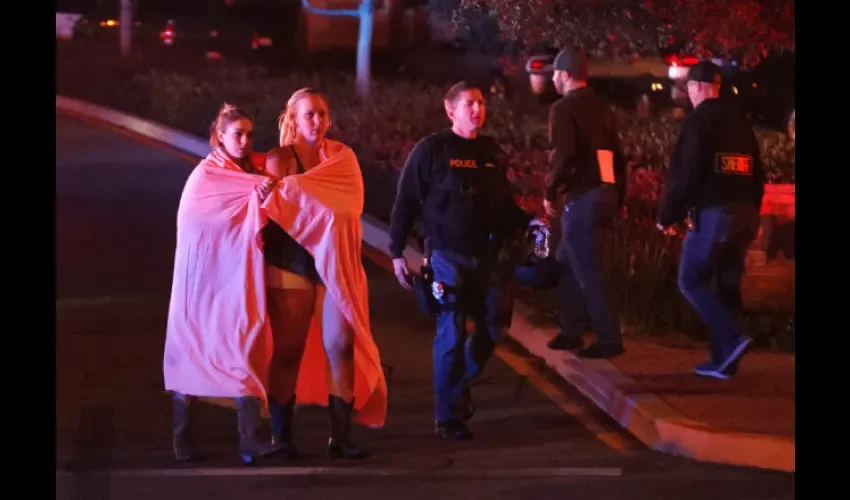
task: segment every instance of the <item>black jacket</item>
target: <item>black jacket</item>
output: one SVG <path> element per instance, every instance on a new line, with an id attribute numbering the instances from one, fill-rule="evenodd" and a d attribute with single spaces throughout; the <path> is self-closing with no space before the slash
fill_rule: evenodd
<path id="1" fill-rule="evenodd" d="M 626 191 L 627 171 L 625 158 L 617 132 L 615 115 L 606 102 L 597 96 L 590 87 L 582 87 L 570 91 L 551 106 L 549 116 L 550 168 L 547 178 L 545 198 L 550 201 L 555 201 L 559 193 L 564 193 L 569 197 L 581 194 L 602 185 L 597 158 L 597 150 L 610 150 L 614 152 L 614 168 L 615 180 L 620 206 L 624 201 Z"/>
<path id="2" fill-rule="evenodd" d="M 432 250 L 448 250 L 469 256 L 484 256 L 491 248 L 491 238 L 498 238 L 512 231 L 526 227 L 532 217 L 515 204 L 511 187 L 506 176 L 506 169 L 500 160 L 500 150 L 497 143 L 491 137 L 479 136 L 475 139 L 464 139 L 450 130 L 444 130 L 427 136 L 417 143 L 409 155 L 400 176 L 390 222 L 390 251 L 393 258 L 401 257 L 410 231 L 417 216 L 421 216 L 426 237 Z"/>
<path id="3" fill-rule="evenodd" d="M 683 122 L 671 158 L 656 222 L 665 227 L 681 221 L 686 217 L 689 209 L 700 209 L 748 201 L 760 210 L 764 192 L 765 174 L 762 163 L 759 145 L 751 126 L 739 109 L 722 98 L 702 101 Z"/>

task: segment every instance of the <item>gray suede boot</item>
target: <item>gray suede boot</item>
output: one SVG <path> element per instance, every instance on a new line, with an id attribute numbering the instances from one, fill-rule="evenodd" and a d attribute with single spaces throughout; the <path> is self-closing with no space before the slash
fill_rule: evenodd
<path id="1" fill-rule="evenodd" d="M 196 458 L 192 451 L 192 445 L 190 433 L 191 404 L 195 399 L 191 396 L 184 395 L 176 392 L 172 394 L 172 440 L 174 455 L 177 460 L 185 461 L 192 460 Z"/>

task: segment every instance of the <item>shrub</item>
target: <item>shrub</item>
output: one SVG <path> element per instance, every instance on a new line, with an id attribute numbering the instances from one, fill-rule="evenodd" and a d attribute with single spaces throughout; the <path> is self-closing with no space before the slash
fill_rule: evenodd
<path id="1" fill-rule="evenodd" d="M 167 51 L 158 51 L 158 57 L 119 59 L 112 48 L 86 46 L 73 42 L 59 44 L 57 62 L 57 92 L 110 106 L 205 137 L 210 123 L 224 100 L 253 112 L 257 122 L 255 148 L 267 151 L 277 143 L 277 117 L 291 92 L 310 85 L 326 92 L 332 107 L 332 136 L 354 147 L 362 166 L 366 190 L 366 212 L 387 222 L 398 175 L 408 153 L 422 136 L 449 125 L 442 106 L 443 88 L 417 81 L 375 80 L 373 104 L 364 105 L 353 99 L 353 75 L 337 73 L 293 72 L 276 75 L 266 69 L 223 61 L 209 62 L 197 59 L 183 59 Z M 680 241 L 661 236 L 652 223 L 671 147 L 680 121 L 668 112 L 645 119 L 625 110 L 617 110 L 622 142 L 629 161 L 629 219 L 605 234 L 601 257 L 618 309 L 623 312 L 623 322 L 639 331 L 692 330 L 696 323 L 692 312 L 679 295 L 675 279 Z M 498 139 L 508 164 L 508 176 L 518 190 L 519 202 L 526 210 L 542 215 L 543 172 L 547 161 L 546 142 L 546 108 L 533 108 L 497 95 L 489 100 L 486 132 Z M 782 133 L 759 130 L 758 134 L 771 182 L 794 182 L 794 145 Z"/>

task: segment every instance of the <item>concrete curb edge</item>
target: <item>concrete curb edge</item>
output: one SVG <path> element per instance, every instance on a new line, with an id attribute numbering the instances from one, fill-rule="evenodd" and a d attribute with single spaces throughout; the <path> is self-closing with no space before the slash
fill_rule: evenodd
<path id="1" fill-rule="evenodd" d="M 554 327 L 543 329 L 532 324 L 533 313 L 527 305 L 517 302 L 508 335 L 565 379 L 625 429 L 650 448 L 669 454 L 680 455 L 701 461 L 788 471 L 795 471 L 795 439 L 764 435 L 713 431 L 704 424 L 686 418 L 656 396 L 641 391 L 637 382 L 617 370 L 610 362 L 603 360 L 582 360 L 568 352 L 549 350 L 546 344 L 556 331 Z M 56 108 L 97 119 L 145 136 L 201 158 L 209 153 L 210 147 L 207 142 L 193 135 L 113 109 L 56 94 Z M 363 240 L 378 251 L 388 255 L 389 238 L 386 225 L 365 213 L 362 217 L 363 227 Z M 417 269 L 423 256 L 411 242 L 405 250 L 405 257 L 412 268 Z"/>
<path id="2" fill-rule="evenodd" d="M 643 390 L 634 379 L 624 374 L 606 360 L 582 360 L 570 352 L 549 350 L 546 344 L 557 332 L 556 326 L 542 328 L 533 324 L 534 312 L 527 306 L 517 301 L 509 335 L 533 355 L 543 360 L 548 366 L 581 392 L 626 430 L 650 448 L 669 454 L 682 456 L 700 461 L 794 472 L 795 468 L 795 443 L 793 439 L 770 435 L 715 431 L 701 422 L 687 418 L 658 397 Z"/>

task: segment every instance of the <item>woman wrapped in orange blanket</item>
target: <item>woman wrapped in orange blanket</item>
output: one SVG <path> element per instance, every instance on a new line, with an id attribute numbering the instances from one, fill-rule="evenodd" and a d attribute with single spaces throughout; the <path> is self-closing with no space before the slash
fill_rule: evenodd
<path id="1" fill-rule="evenodd" d="M 292 438 L 293 404 L 327 404 L 331 430 L 328 451 L 332 457 L 363 458 L 370 454 L 355 445 L 348 436 L 352 411 L 356 406 L 359 422 L 371 426 L 383 426 L 386 409 L 386 383 L 369 326 L 367 281 L 361 260 L 363 189 L 362 176 L 356 157 L 348 146 L 324 137 L 330 125 L 330 112 L 326 96 L 310 88 L 295 91 L 280 118 L 280 147 L 269 151 L 266 161 L 266 174 L 283 181 L 264 205 L 271 219 L 264 231 L 268 312 L 275 345 L 269 378 L 272 442 L 284 444 L 290 457 L 298 457 Z"/>
<path id="2" fill-rule="evenodd" d="M 163 366 L 166 389 L 173 392 L 173 440 L 177 458 L 192 458 L 189 440 L 189 406 L 196 396 L 237 398 L 240 458 L 250 464 L 258 457 L 282 451 L 291 456 L 297 455 L 288 438 L 291 426 L 292 388 L 297 381 L 299 404 L 328 404 L 331 415 L 331 439 L 328 450 L 335 456 L 360 457 L 367 455 L 348 441 L 349 421 L 354 407 L 361 424 L 382 427 L 386 412 L 386 383 L 369 326 L 366 278 L 360 259 L 361 228 L 359 219 L 363 201 L 362 179 L 354 152 L 339 142 L 324 141 L 323 160 L 308 172 L 284 178 L 278 185 L 250 164 L 253 121 L 242 111 L 225 105 L 215 123 L 211 135 L 212 152 L 200 163 L 187 180 L 178 211 L 178 238 Z M 289 320 L 292 303 L 284 291 L 292 289 L 292 277 L 268 272 L 263 253 L 263 229 L 271 220 L 314 258 L 318 285 L 314 293 L 320 307 L 312 307 L 307 331 L 292 331 L 300 317 Z M 262 400 L 270 403 L 274 442 L 264 444 L 257 438 Z M 295 312 L 301 314 L 303 303 L 294 302 Z M 332 374 L 329 382 L 325 374 L 328 365 Z M 268 163 L 275 169 L 273 153 Z M 267 274 L 270 279 L 267 297 Z"/>

